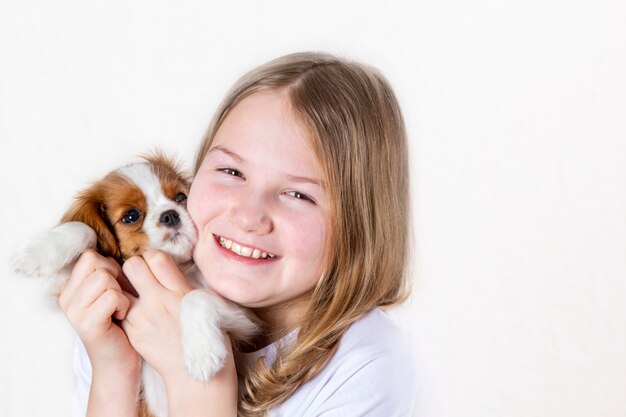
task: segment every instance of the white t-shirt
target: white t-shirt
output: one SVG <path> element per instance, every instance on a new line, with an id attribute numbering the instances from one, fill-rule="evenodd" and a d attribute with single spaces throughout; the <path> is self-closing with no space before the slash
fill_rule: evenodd
<path id="1" fill-rule="evenodd" d="M 425 362 L 421 360 L 416 347 L 404 330 L 399 327 L 388 313 L 377 308 L 353 324 L 345 333 L 336 352 L 319 374 L 296 390 L 293 395 L 269 414 L 273 417 L 443 417 L 444 413 L 438 389 Z M 77 384 L 72 407 L 72 417 L 85 417 L 91 378 L 91 367 L 84 347 L 78 342 L 74 358 L 74 368 Z M 268 364 L 274 361 L 277 345 L 289 345 L 295 338 L 295 331 L 275 343 L 253 353 L 239 354 L 238 363 L 250 366 L 262 355 Z"/>

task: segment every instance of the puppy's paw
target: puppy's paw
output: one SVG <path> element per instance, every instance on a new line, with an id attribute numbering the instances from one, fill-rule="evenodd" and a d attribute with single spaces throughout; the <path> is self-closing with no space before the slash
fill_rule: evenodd
<path id="1" fill-rule="evenodd" d="M 45 265 L 47 262 L 41 259 L 48 257 L 39 255 L 40 249 L 35 246 L 30 241 L 29 244 L 21 248 L 14 254 L 11 262 L 13 271 L 24 275 L 36 277 L 46 274 L 41 272 L 43 270 L 49 270 L 53 269 Z"/>
<path id="2" fill-rule="evenodd" d="M 227 354 L 224 337 L 219 325 L 219 313 L 212 296 L 203 290 L 194 290 L 185 295 L 181 303 L 181 323 L 183 354 L 186 368 L 192 377 L 201 382 L 207 382 L 223 367 Z"/>
<path id="3" fill-rule="evenodd" d="M 185 361 L 185 366 L 191 376 L 195 379 L 202 382 L 208 382 L 223 368 L 227 353 L 223 339 L 222 341 L 210 346 L 205 343 L 204 351 L 201 351 L 202 342 L 194 347 L 197 349 L 188 349 L 184 355 Z"/>
<path id="4" fill-rule="evenodd" d="M 48 276 L 54 274 L 58 271 L 68 262 L 67 257 L 62 251 L 58 244 L 53 229 L 42 233 L 29 242 L 15 253 L 13 258 L 12 267 L 14 271 L 31 277 Z"/>
<path id="5" fill-rule="evenodd" d="M 69 222 L 45 231 L 34 238 L 16 252 L 13 258 L 12 266 L 14 271 L 29 276 L 46 276 L 55 274 L 72 261 L 85 250 L 96 245 L 96 236 L 94 231 L 85 224 L 77 222 Z"/>

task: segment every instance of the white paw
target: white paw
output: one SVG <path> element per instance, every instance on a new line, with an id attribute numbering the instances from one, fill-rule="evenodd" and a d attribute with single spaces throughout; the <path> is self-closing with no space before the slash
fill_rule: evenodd
<path id="1" fill-rule="evenodd" d="M 202 382 L 207 382 L 210 380 L 223 368 L 227 353 L 222 339 L 221 343 L 211 346 L 206 345 L 202 352 L 199 349 L 195 351 L 187 351 L 185 355 L 185 366 L 191 376 L 195 379 Z"/>
<path id="2" fill-rule="evenodd" d="M 85 250 L 96 245 L 96 236 L 94 231 L 85 224 L 76 222 L 68 222 L 43 232 L 31 240 L 14 254 L 12 265 L 14 271 L 30 276 L 48 276 L 56 273 L 72 261 Z"/>
<path id="3" fill-rule="evenodd" d="M 227 354 L 223 333 L 219 326 L 219 313 L 214 301 L 213 296 L 202 290 L 194 290 L 185 295 L 181 304 L 181 324 L 183 353 L 186 368 L 192 377 L 199 381 L 207 382 L 223 367 Z"/>
<path id="4" fill-rule="evenodd" d="M 54 265 L 50 265 L 50 261 L 45 261 L 41 259 L 46 257 L 39 254 L 40 250 L 36 247 L 34 249 L 29 241 L 29 245 L 19 249 L 14 255 L 12 261 L 12 267 L 13 271 L 24 275 L 36 277 L 46 275 L 46 271 L 54 272 Z"/>

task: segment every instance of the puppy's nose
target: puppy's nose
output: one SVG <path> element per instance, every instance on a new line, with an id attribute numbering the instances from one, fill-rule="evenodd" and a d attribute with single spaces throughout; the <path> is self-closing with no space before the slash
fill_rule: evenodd
<path id="1" fill-rule="evenodd" d="M 179 215 L 176 210 L 167 210 L 161 214 L 160 221 L 160 223 L 168 227 L 174 227 L 178 226 L 180 222 L 180 218 Z"/>

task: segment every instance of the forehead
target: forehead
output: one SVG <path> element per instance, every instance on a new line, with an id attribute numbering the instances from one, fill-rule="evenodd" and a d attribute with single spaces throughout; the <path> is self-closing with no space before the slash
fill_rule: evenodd
<path id="1" fill-rule="evenodd" d="M 321 172 L 318 162 L 307 138 L 306 132 L 292 110 L 286 92 L 262 91 L 254 93 L 240 101 L 229 113 L 217 131 L 210 148 L 220 147 L 229 149 L 247 161 L 254 161 L 276 167 L 280 167 L 289 172 L 300 175 L 314 175 L 319 176 Z"/>

